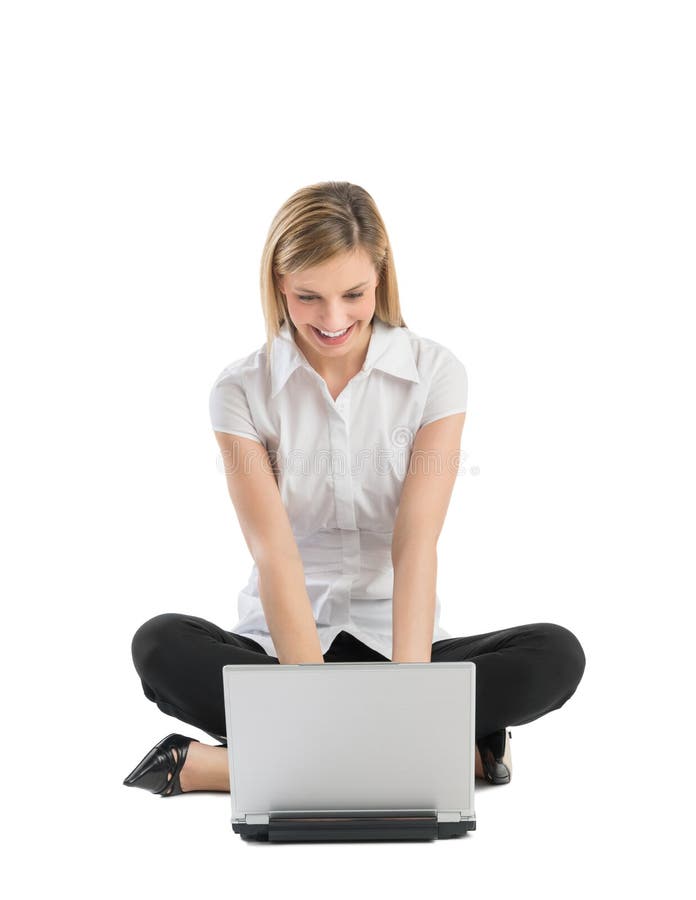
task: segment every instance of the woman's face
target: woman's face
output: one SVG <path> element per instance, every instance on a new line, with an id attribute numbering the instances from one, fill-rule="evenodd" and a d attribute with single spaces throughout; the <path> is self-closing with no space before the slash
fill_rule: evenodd
<path id="1" fill-rule="evenodd" d="M 375 293 L 378 278 L 367 251 L 361 249 L 338 255 L 322 264 L 280 277 L 278 282 L 281 292 L 285 295 L 289 316 L 296 330 L 295 339 L 311 364 L 340 358 L 345 363 L 362 364 L 361 353 L 366 352 L 371 332 L 370 323 L 375 311 L 376 301 Z M 334 338 L 325 338 L 319 332 L 341 332 L 346 329 L 346 333 Z"/>

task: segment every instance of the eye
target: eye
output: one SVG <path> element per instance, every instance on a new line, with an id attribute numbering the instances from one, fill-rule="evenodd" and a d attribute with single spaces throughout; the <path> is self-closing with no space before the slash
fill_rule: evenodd
<path id="1" fill-rule="evenodd" d="M 315 295 L 297 295 L 301 301 L 309 302 L 315 299 L 317 299 Z M 350 299 L 354 300 L 358 299 L 363 296 L 363 292 L 346 294 L 345 296 Z"/>

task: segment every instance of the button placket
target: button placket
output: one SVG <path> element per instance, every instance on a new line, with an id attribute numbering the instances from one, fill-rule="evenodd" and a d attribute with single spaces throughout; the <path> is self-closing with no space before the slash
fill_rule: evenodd
<path id="1" fill-rule="evenodd" d="M 352 480 L 348 455 L 349 451 L 348 431 L 346 424 L 340 416 L 331 416 L 329 420 L 329 429 L 331 444 L 331 461 L 338 527 L 353 530 L 355 526 L 355 518 Z"/>
<path id="2" fill-rule="evenodd" d="M 348 385 L 335 402 L 325 385 L 325 392 L 329 406 L 328 417 L 333 479 L 332 483 L 336 513 L 336 522 L 341 538 L 341 562 L 342 576 L 335 581 L 332 587 L 333 601 L 339 621 L 348 622 L 350 615 L 350 595 L 353 583 L 359 572 L 359 535 L 357 531 L 350 457 L 348 413 L 350 398 L 350 389 Z"/>
<path id="3" fill-rule="evenodd" d="M 337 410 L 348 426 L 349 422 L 350 400 L 350 388 L 347 386 L 339 396 L 335 404 Z"/>

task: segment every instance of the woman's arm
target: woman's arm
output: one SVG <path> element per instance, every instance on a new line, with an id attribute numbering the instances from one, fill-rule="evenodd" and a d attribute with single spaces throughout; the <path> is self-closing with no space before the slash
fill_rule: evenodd
<path id="1" fill-rule="evenodd" d="M 466 413 L 459 413 L 441 418 L 419 429 L 415 438 L 395 522 L 392 543 L 392 560 L 394 575 L 392 608 L 393 626 L 392 658 L 394 662 L 430 662 L 435 611 L 437 560 L 437 543 L 443 525 L 457 475 L 462 431 Z"/>
<path id="2" fill-rule="evenodd" d="M 306 588 L 303 564 L 265 447 L 252 439 L 217 431 L 215 435 L 221 450 L 229 493 L 248 547 L 259 571 L 259 594 L 269 630 L 281 664 L 306 663 L 323 663 L 323 657 L 310 600 Z"/>

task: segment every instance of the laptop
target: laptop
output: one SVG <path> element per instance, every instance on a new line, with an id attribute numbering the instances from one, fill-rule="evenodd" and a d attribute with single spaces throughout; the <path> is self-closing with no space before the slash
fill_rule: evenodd
<path id="1" fill-rule="evenodd" d="M 474 792 L 475 768 L 475 662 L 401 663 L 380 661 L 270 665 L 223 665 L 223 675 L 233 831 L 245 840 L 278 841 L 430 840 L 453 837 L 475 829 Z"/>

